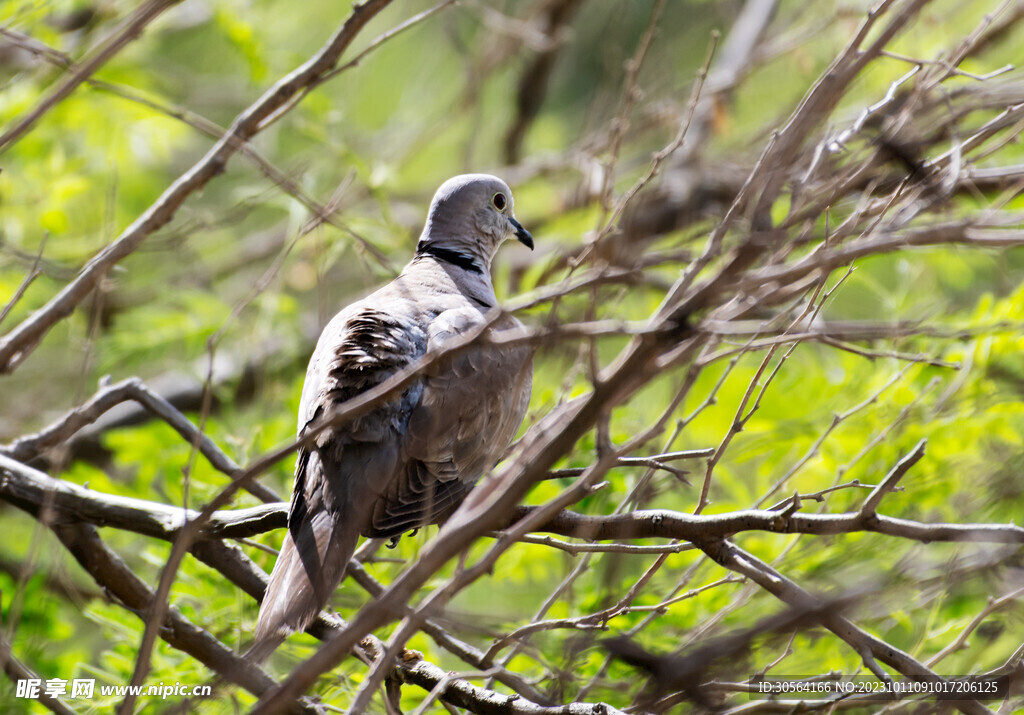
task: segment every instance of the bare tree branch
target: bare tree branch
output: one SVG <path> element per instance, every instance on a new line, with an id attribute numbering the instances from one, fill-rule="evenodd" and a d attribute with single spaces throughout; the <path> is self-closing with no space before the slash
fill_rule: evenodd
<path id="1" fill-rule="evenodd" d="M 548 0 L 539 23 L 547 43 L 539 49 L 520 75 L 516 96 L 516 115 L 506 132 L 504 142 L 505 162 L 510 165 L 518 163 L 521 157 L 523 139 L 539 113 L 547 93 L 553 68 L 560 48 L 565 41 L 573 17 L 582 5 L 584 0 Z"/>
<path id="2" fill-rule="evenodd" d="M 153 599 L 153 593 L 99 537 L 94 527 L 81 524 L 65 524 L 53 523 L 52 527 L 60 540 L 87 572 L 97 580 L 97 584 L 139 617 L 144 618 Z M 273 680 L 255 665 L 239 656 L 207 632 L 191 623 L 175 609 L 170 608 L 160 634 L 168 643 L 191 655 L 215 672 L 258 696 L 274 686 Z"/>
<path id="3" fill-rule="evenodd" d="M 714 42 L 685 106 L 672 95 L 641 103 L 639 67 L 657 40 L 663 2 L 633 15 L 633 57 L 610 124 L 549 160 L 526 158 L 517 174 L 561 184 L 563 177 L 585 175 L 573 198 L 553 197 L 544 220 L 561 230 L 563 208 L 598 214 L 587 247 L 565 241 L 514 280 L 542 283 L 505 307 L 537 325 L 501 342 L 528 345 L 572 364 L 544 390 L 532 425 L 440 530 L 423 538 L 416 560 L 404 565 L 370 539 L 347 570 L 369 597 L 348 623 L 325 611 L 308 630 L 325 643 L 278 685 L 258 669 L 233 677 L 261 698 L 255 713 L 281 712 L 294 706 L 326 671 L 353 654 L 361 663 L 349 712 L 363 712 L 379 694 L 389 715 L 397 713 L 406 684 L 428 692 L 417 712 L 439 706 L 482 713 L 610 712 L 609 706 L 581 702 L 611 686 L 632 711 L 667 712 L 684 702 L 741 712 L 773 711 L 777 703 L 737 703 L 754 681 L 736 675 L 736 659 L 752 655 L 751 672 L 779 671 L 796 658 L 796 632 L 830 629 L 876 678 L 939 679 L 929 668 L 997 624 L 985 618 L 1019 603 L 1020 589 L 999 565 L 1024 544 L 1024 528 L 1012 523 L 978 523 L 969 506 L 953 503 L 946 524 L 887 516 L 921 485 L 898 485 L 940 435 L 928 427 L 948 417 L 961 388 L 987 378 L 1015 397 L 1022 383 L 1013 370 L 979 355 L 1012 340 L 1021 327 L 1003 307 L 963 318 L 914 309 L 885 320 L 834 320 L 823 307 L 865 260 L 914 265 L 917 252 L 979 254 L 998 267 L 997 293 L 1014 290 L 1008 249 L 1024 245 L 1021 166 L 998 164 L 1024 125 L 1019 78 L 1000 67 L 967 65 L 1023 17 L 1020 0 L 1007 0 L 954 43 L 925 59 L 894 51 L 894 40 L 913 23 L 928 0 L 881 0 L 782 124 L 719 161 L 709 140 L 743 77 L 787 43 L 764 41 L 778 4 L 772 0 L 746 0 L 720 51 Z M 199 627 L 182 621 L 171 604 L 172 587 L 189 553 L 253 599 L 262 599 L 267 577 L 242 549 L 274 550 L 248 538 L 286 525 L 288 508 L 253 480 L 319 435 L 378 407 L 435 365 L 479 343 L 483 329 L 506 313 L 494 308 L 481 328 L 442 353 L 430 354 L 318 419 L 304 434 L 241 466 L 159 393 L 134 379 L 107 386 L 44 428 L 0 447 L 0 500 L 34 515 L 36 532 L 52 527 L 95 580 L 146 622 L 132 683 L 142 684 L 155 638 L 161 637 L 222 673 L 238 664 Z M 321 84 L 394 36 L 453 5 L 445 0 L 386 31 L 345 64 L 339 58 L 355 34 L 388 2 L 366 0 L 319 53 L 242 113 L 227 132 L 189 115 L 191 125 L 219 136 L 218 144 L 45 306 L 0 340 L 0 370 L 14 370 L 123 257 L 161 226 L 237 152 L 252 155 L 264 174 L 316 214 L 300 231 L 334 220 L 340 192 L 323 208 L 247 143 Z M 54 477 L 86 431 L 103 429 L 130 402 L 169 425 L 229 481 L 199 510 L 94 491 Z M 858 595 L 818 596 L 816 574 L 781 575 L 801 549 L 825 549 L 821 535 L 878 534 L 899 551 L 893 571 L 901 580 L 877 591 L 912 591 L 930 609 L 969 585 L 977 607 L 939 644 L 923 637 L 905 652 L 868 631 L 884 622 L 867 612 L 863 625 L 846 612 Z M 579 0 L 539 0 L 525 21 L 485 6 L 473 7 L 495 42 L 467 72 L 470 98 L 476 81 L 526 46 L 535 50 L 527 102 L 506 138 L 516 151 L 546 91 L 536 72 L 546 76 Z M 845 410 L 831 415 L 827 400 L 813 406 L 794 440 L 752 427 L 782 400 L 785 379 L 820 356 L 859 371 L 867 366 L 840 351 L 879 361 L 877 375 L 836 398 Z M 455 596 L 493 574 L 510 550 L 539 553 L 556 564 L 549 586 L 512 618 L 467 616 Z M 98 539 L 95 526 L 110 527 L 172 543 L 157 586 L 151 590 Z M 632 647 L 664 624 L 672 607 L 703 609 L 716 596 L 728 596 L 682 636 L 679 653 Z M 679 227 L 673 201 L 692 199 L 715 185 L 724 212 L 708 225 L 651 242 L 664 227 Z M 616 652 L 654 676 L 655 693 L 638 682 L 616 683 L 608 651 L 591 660 L 606 628 L 629 635 Z M 209 341 L 214 346 L 285 263 L 280 234 L 271 242 L 276 259 Z M 406 648 L 419 633 L 467 665 L 460 673 Z M 732 509 L 745 487 L 725 478 L 726 469 L 756 471 L 754 509 Z M 773 596 L 790 607 L 779 619 L 733 627 Z M 4 28 L 0 34 L 64 67 L 64 55 Z M 681 459 L 701 459 L 702 494 L 690 491 Z M 759 561 L 731 541 L 753 531 L 769 555 Z M 879 446 L 894 451 L 920 441 L 882 477 Z M 753 466 L 743 450 L 761 440 L 778 459 Z M 249 509 L 228 508 L 243 487 L 269 503 Z M 451 41 L 474 63 L 460 23 L 451 20 Z M 808 703 L 820 711 L 864 704 L 853 698 Z M 879 88 L 860 78 L 891 65 L 898 67 Z M 1004 596 L 982 604 L 977 582 Z M 388 202 L 369 182 L 359 197 Z M 712 497 L 731 510 L 700 514 Z M 663 129 L 675 138 L 651 158 Z M 969 467 L 935 460 L 948 475 Z M 706 682 L 712 669 L 725 672 L 729 682 Z M 9 560 L 21 575 L 35 563 L 32 553 L 23 564 Z M 387 585 L 374 578 L 378 567 L 395 575 Z M 964 712 L 988 712 L 979 702 L 964 701 Z M 1020 668 L 1018 651 L 998 671 Z M 849 478 L 856 465 L 878 478 Z M 372 632 L 395 623 L 384 643 Z M 638 468 L 603 482 L 609 470 Z M 422 126 L 413 141 L 434 141 Z M 185 110 L 153 105 L 170 117 Z M 609 363 L 603 348 L 622 348 Z"/>
<path id="4" fill-rule="evenodd" d="M 0 666 L 11 682 L 16 682 L 20 680 L 27 680 L 38 679 L 37 675 L 15 657 L 10 644 L 0 632 Z M 77 715 L 74 711 L 70 709 L 57 699 L 43 694 L 36 701 L 57 715 Z"/>
<path id="5" fill-rule="evenodd" d="M 262 97 L 236 117 L 229 130 L 205 156 L 175 182 L 130 226 L 113 242 L 91 260 L 78 276 L 45 306 L 21 323 L 0 340 L 0 373 L 13 371 L 37 346 L 52 326 L 69 315 L 116 263 L 134 251 L 146 237 L 170 221 L 184 201 L 225 169 L 227 161 L 242 145 L 256 134 L 264 120 L 301 91 L 335 66 L 341 55 L 370 19 L 389 4 L 391 0 L 367 0 L 353 8 L 352 13 L 326 45 L 308 61 L 268 89 Z"/>
<path id="6" fill-rule="evenodd" d="M 822 622 L 827 628 L 853 648 L 864 660 L 866 665 L 884 681 L 890 678 L 872 660 L 880 660 L 911 679 L 917 680 L 942 681 L 941 677 L 906 653 L 859 628 L 846 618 L 832 611 L 822 613 Z M 725 540 L 713 540 L 700 543 L 700 548 L 722 566 L 745 576 L 762 586 L 766 590 L 793 607 L 814 609 L 820 601 L 767 564 L 745 551 Z M 979 714 L 992 712 L 975 700 L 962 700 L 951 703 L 964 713 Z"/>
<path id="7" fill-rule="evenodd" d="M 181 2 L 181 0 L 148 0 L 145 4 L 138 8 L 124 24 L 107 38 L 78 65 L 69 68 L 69 76 L 59 84 L 33 109 L 0 136 L 0 154 L 5 151 L 28 131 L 45 114 L 100 68 L 105 63 L 141 34 L 145 27 L 167 10 Z"/>
<path id="8" fill-rule="evenodd" d="M 761 531 L 783 534 L 801 533 L 827 535 L 865 531 L 925 542 L 1024 543 L 1024 527 L 1008 524 L 930 524 L 872 513 L 850 512 L 838 514 L 794 513 L 769 509 L 736 511 L 713 515 L 696 515 L 666 510 L 642 510 L 607 516 L 592 516 L 564 510 L 537 524 L 535 530 L 591 541 L 621 541 L 642 538 L 660 538 L 687 541 L 728 536 L 745 531 Z M 43 509 L 55 510 L 64 519 L 118 528 L 173 542 L 185 525 L 194 522 L 200 513 L 149 501 L 99 493 L 49 476 L 0 455 L 0 498 L 36 515 Z M 198 540 L 249 537 L 286 526 L 287 504 L 274 503 L 252 508 L 214 511 L 199 532 Z M 516 506 L 504 518 L 492 518 L 492 529 L 500 531 L 516 524 L 537 510 L 533 507 Z"/>
<path id="9" fill-rule="evenodd" d="M 69 442 L 82 428 L 95 422 L 100 416 L 121 403 L 132 400 L 171 426 L 187 443 L 196 445 L 199 451 L 215 469 L 232 478 L 238 476 L 244 470 L 236 464 L 207 436 L 201 433 L 193 423 L 166 400 L 152 391 L 139 378 L 130 378 L 117 384 L 104 387 L 86 402 L 36 434 L 22 437 L 10 444 L 0 447 L 0 453 L 19 461 L 28 461 L 37 457 L 43 450 Z M 247 483 L 246 489 L 265 502 L 276 502 L 280 499 L 272 490 L 256 482 Z"/>

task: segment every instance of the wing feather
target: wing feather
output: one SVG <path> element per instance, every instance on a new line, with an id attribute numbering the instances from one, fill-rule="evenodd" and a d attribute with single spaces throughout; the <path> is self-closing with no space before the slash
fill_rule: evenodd
<path id="1" fill-rule="evenodd" d="M 422 393 L 410 416 L 402 448 L 406 466 L 374 508 L 371 528 L 374 536 L 396 536 L 411 528 L 443 521 L 470 491 L 481 474 L 494 466 L 521 423 L 528 403 L 532 375 L 530 350 L 522 346 L 497 346 L 485 341 L 442 361 L 424 377 Z M 478 327 L 484 317 L 474 308 L 448 310 L 432 321 L 429 331 L 427 351 L 443 350 L 450 341 Z M 491 328 L 497 332 L 522 328 L 518 321 L 510 317 Z"/>

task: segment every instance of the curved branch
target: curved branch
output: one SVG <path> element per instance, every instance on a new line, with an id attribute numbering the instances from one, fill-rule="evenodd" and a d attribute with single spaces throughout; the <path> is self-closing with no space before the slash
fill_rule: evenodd
<path id="1" fill-rule="evenodd" d="M 761 531 L 780 534 L 834 535 L 859 532 L 870 532 L 924 542 L 1024 543 L 1024 527 L 1011 524 L 970 524 L 928 523 L 877 514 L 850 512 L 835 514 L 804 513 L 751 509 L 712 515 L 696 515 L 668 510 L 641 510 L 623 514 L 594 516 L 563 510 L 533 530 L 591 541 L 619 541 L 628 539 L 659 538 L 686 541 L 726 537 L 745 531 Z M 113 527 L 164 540 L 173 541 L 186 522 L 195 519 L 200 513 L 150 501 L 97 492 L 50 476 L 0 454 L 0 499 L 37 516 L 43 507 L 54 511 L 62 519 Z M 215 511 L 199 533 L 202 540 L 246 538 L 286 526 L 288 503 L 280 502 L 248 508 Z M 493 527 L 502 530 L 531 514 L 538 507 L 518 506 Z"/>
<path id="2" fill-rule="evenodd" d="M 647 538 L 661 538 L 691 541 L 713 537 L 725 537 L 744 531 L 763 531 L 781 534 L 799 533 L 821 535 L 832 535 L 867 531 L 924 542 L 1024 543 L 1024 527 L 1008 524 L 931 524 L 881 515 L 796 513 L 792 514 L 767 510 L 744 510 L 714 515 L 695 515 L 667 510 L 646 510 L 611 516 L 591 516 L 564 510 L 536 530 L 595 541 Z M 534 507 L 519 507 L 506 521 L 510 525 L 527 514 Z"/>
<path id="3" fill-rule="evenodd" d="M 36 516 L 58 524 L 55 529 L 90 525 L 115 527 L 172 543 L 187 520 L 197 517 L 198 513 L 151 502 L 95 492 L 49 476 L 0 455 L 0 498 Z M 251 508 L 216 512 L 190 550 L 195 557 L 215 570 L 257 601 L 263 598 L 267 576 L 237 547 L 219 540 L 255 535 L 287 526 L 287 503 L 274 503 Z M 149 603 L 153 592 L 144 598 L 134 591 L 141 582 L 103 543 L 98 541 L 103 561 L 83 565 L 102 587 L 126 604 Z M 543 713 L 544 696 L 515 674 L 503 670 L 494 676 L 526 698 L 519 706 L 499 712 L 520 713 Z M 483 653 L 455 639 L 434 623 L 427 620 L 421 629 L 441 645 L 474 667 L 484 667 Z M 421 660 L 413 665 L 398 663 L 399 677 L 410 683 L 423 684 L 428 691 L 440 683 L 442 670 Z M 461 702 L 469 697 L 479 697 L 482 704 L 500 702 L 506 698 L 456 680 L 445 686 L 454 694 L 452 702 Z M 385 589 L 354 561 L 348 570 L 354 579 L 374 597 Z M 322 616 L 308 629 L 315 637 L 325 640 L 338 631 L 338 624 Z M 216 652 L 203 650 L 206 658 L 219 658 Z M 142 613 L 149 605 L 141 605 L 132 609 Z M 197 657 L 196 653 L 183 647 L 185 651 Z M 116 579 L 116 589 L 108 579 Z M 103 567 L 98 573 L 91 566 Z M 178 615 L 172 610 L 171 621 Z"/>
<path id="4" fill-rule="evenodd" d="M 819 600 L 811 594 L 761 560 L 724 539 L 704 541 L 698 545 L 706 554 L 723 567 L 747 577 L 781 600 L 795 608 L 811 610 L 820 607 Z M 863 658 L 866 665 L 882 679 L 889 677 L 874 663 L 874 659 L 880 660 L 914 681 L 945 681 L 942 677 L 907 653 L 861 629 L 848 619 L 831 609 L 822 614 L 821 619 L 824 626 L 845 642 Z M 991 714 L 990 710 L 975 700 L 961 700 L 951 704 L 962 712 L 971 715 Z"/>
<path id="5" fill-rule="evenodd" d="M 161 419 L 171 427 L 189 444 L 193 444 L 215 469 L 234 479 L 244 471 L 169 401 L 149 388 L 138 378 L 130 378 L 119 383 L 104 387 L 91 398 L 35 434 L 24 436 L 7 445 L 0 446 L 0 453 L 23 462 L 36 458 L 43 450 L 65 443 L 85 427 L 96 422 L 98 418 L 116 406 L 129 401 L 134 401 L 145 411 Z M 249 481 L 244 487 L 253 495 L 265 502 L 276 502 L 280 499 L 271 489 L 255 481 Z"/>
<path id="6" fill-rule="evenodd" d="M 298 94 L 334 68 L 341 55 L 368 22 L 392 0 L 367 0 L 354 6 L 351 14 L 324 47 L 303 65 L 281 79 L 264 93 L 262 97 L 236 117 L 229 130 L 204 157 L 183 174 L 134 222 L 114 241 L 93 258 L 76 278 L 42 308 L 31 315 L 0 340 L 0 373 L 11 373 L 39 344 L 54 325 L 69 315 L 118 262 L 136 250 L 145 238 L 172 220 L 177 210 L 189 196 L 198 191 L 217 175 L 223 172 L 229 158 L 259 131 L 263 122 Z"/>
<path id="7" fill-rule="evenodd" d="M 20 138 L 45 114 L 88 78 L 117 53 L 140 35 L 145 27 L 167 10 L 181 2 L 181 0 L 151 0 L 134 12 L 131 18 L 118 30 L 105 40 L 92 56 L 88 58 L 78 67 L 69 67 L 69 76 L 62 82 L 29 113 L 0 137 L 0 154 Z"/>
<path id="8" fill-rule="evenodd" d="M 53 529 L 59 539 L 86 571 L 96 580 L 97 584 L 115 597 L 127 608 L 141 617 L 145 615 L 153 597 L 153 592 L 100 538 L 94 527 L 83 524 L 54 524 Z M 273 687 L 276 682 L 256 665 L 238 655 L 205 630 L 192 623 L 172 607 L 167 613 L 160 635 L 171 645 L 191 655 L 215 672 L 258 696 Z"/>

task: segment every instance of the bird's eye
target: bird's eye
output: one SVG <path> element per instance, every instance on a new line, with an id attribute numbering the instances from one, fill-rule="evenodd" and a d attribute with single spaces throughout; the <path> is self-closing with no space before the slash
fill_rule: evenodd
<path id="1" fill-rule="evenodd" d="M 492 204 L 498 211 L 502 211 L 506 208 L 507 204 L 507 200 L 504 194 L 499 192 L 495 194 L 492 198 Z"/>

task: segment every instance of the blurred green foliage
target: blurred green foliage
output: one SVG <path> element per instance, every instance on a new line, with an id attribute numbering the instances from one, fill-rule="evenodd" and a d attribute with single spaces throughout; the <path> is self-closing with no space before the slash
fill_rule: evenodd
<path id="1" fill-rule="evenodd" d="M 325 203 L 341 183 L 342 230 L 324 225 L 303 236 L 308 212 L 240 156 L 110 276 L 100 294 L 60 325 L 6 384 L 0 436 L 8 440 L 39 427 L 91 394 L 100 376 L 152 378 L 176 371 L 204 380 L 210 347 L 239 363 L 262 355 L 254 400 L 235 404 L 237 380 L 216 386 L 220 407 L 204 429 L 240 464 L 291 438 L 304 363 L 318 329 L 340 307 L 382 282 L 409 257 L 431 193 L 441 180 L 465 170 L 497 170 L 525 51 L 515 51 L 482 76 L 473 71 L 509 40 L 479 3 L 467 3 L 411 28 L 311 95 L 253 142 L 258 151 L 312 196 Z M 877 394 L 876 399 L 844 421 L 768 503 L 854 479 L 873 485 L 919 438 L 929 438 L 928 454 L 882 508 L 888 514 L 927 521 L 1006 523 L 1021 516 L 1024 454 L 1024 337 L 1015 329 L 995 329 L 956 339 L 906 337 L 896 348 L 960 363 L 962 371 L 860 356 L 809 343 L 797 348 L 716 470 L 711 513 L 751 507 L 815 444 L 834 416 Z M 0 158 L 0 303 L 13 294 L 40 250 L 42 274 L 6 319 L 6 330 L 39 307 L 209 148 L 212 140 L 163 112 L 85 84 Z M 191 0 L 167 14 L 94 76 L 165 106 L 187 109 L 223 126 L 270 85 L 313 53 L 349 10 L 347 4 L 314 0 L 298 5 L 271 0 Z M 814 591 L 875 590 L 853 617 L 877 635 L 925 660 L 952 640 L 998 589 L 998 569 L 949 578 L 954 565 L 986 560 L 993 546 L 926 545 L 867 534 L 819 538 L 748 533 L 736 541 Z M 47 586 L 47 573 L 96 590 L 51 534 L 10 506 L 3 506 L 0 548 L 6 562 L 32 566 L 0 573 L 4 629 L 18 657 L 44 677 L 95 677 L 108 685 L 128 682 L 142 630 L 140 620 L 95 593 L 68 598 Z M 828 319 L 920 320 L 955 330 L 1024 320 L 1023 254 L 934 249 L 861 261 L 824 311 Z M 558 157 L 609 125 L 620 104 L 624 63 L 644 29 L 652 3 L 596 0 L 585 5 L 555 68 L 548 100 L 525 142 L 528 158 Z M 816 29 L 757 68 L 736 93 L 707 151 L 724 162 L 747 164 L 847 38 L 867 5 L 857 2 L 816 7 L 788 30 Z M 101 467 L 78 460 L 59 476 L 100 491 L 181 505 L 189 473 L 188 503 L 200 506 L 226 482 L 161 422 L 106 432 L 110 461 Z M 463 592 L 450 607 L 453 633 L 486 649 L 491 637 L 525 623 L 580 559 L 548 547 L 523 543 L 502 556 L 496 572 Z M 518 213 L 543 249 L 533 265 L 507 247 L 494 272 L 499 297 L 529 291 L 552 270 L 544 257 L 580 242 L 598 220 L 593 207 L 571 208 L 572 171 L 536 175 L 516 188 Z M 729 27 L 736 3 L 669 2 L 641 80 L 646 99 L 684 103 L 712 27 Z M 654 652 L 669 652 L 779 611 L 779 603 L 750 584 L 726 583 L 672 604 L 635 637 Z M 109 32 L 137 3 L 19 0 L 0 5 L 0 24 L 76 56 Z M 186 559 L 171 598 L 184 615 L 241 650 L 250 638 L 257 606 L 205 566 Z M 509 665 L 529 677 L 562 672 L 570 692 L 597 675 L 605 660 L 600 646 L 569 629 L 539 633 Z M 577 617 L 611 605 L 656 557 L 600 554 L 545 617 Z M 8 125 L 35 105 L 62 73 L 30 55 L 8 52 L 0 58 L 0 125 Z M 672 449 L 717 446 L 762 358 L 748 353 L 725 377 L 713 404 L 685 427 Z M 989 9 L 987 2 L 933 3 L 896 49 L 927 57 L 954 42 Z M 998 666 L 1019 646 L 1023 612 L 1019 606 L 990 617 L 992 625 L 942 663 L 943 672 L 968 673 Z M 588 387 L 573 344 L 558 344 L 538 355 L 531 417 Z M 677 588 L 696 589 L 726 575 L 696 551 L 671 555 L 634 604 L 653 607 Z M 798 634 L 783 668 L 787 673 L 855 672 L 860 658 L 830 635 Z M 647 427 L 666 406 L 683 376 L 671 371 L 614 414 L 612 439 L 623 442 Z M 132 534 L 103 530 L 104 538 L 153 586 L 170 548 Z M 602 288 L 595 318 L 643 319 L 661 297 L 649 288 Z M 628 186 L 672 132 L 639 125 L 628 137 L 617 185 Z M 208 683 L 208 670 L 160 642 L 148 682 Z M 906 69 L 895 60 L 872 64 L 838 114 L 852 117 Z M 615 661 L 587 698 L 625 706 L 643 682 L 635 670 Z M 643 494 L 642 507 L 693 510 L 697 493 L 660 473 Z M 609 486 L 576 506 L 599 515 L 619 508 L 643 472 L 625 469 L 612 472 Z M 352 660 L 318 684 L 323 699 L 346 704 L 366 672 Z M 429 3 L 399 0 L 372 22 L 350 54 Z M 387 583 L 436 531 L 430 529 L 402 543 L 371 571 Z M 704 372 L 674 418 L 688 416 L 709 397 L 727 367 L 724 361 Z M 733 672 L 747 676 L 785 651 L 785 639 L 767 638 Z M 235 712 L 254 702 L 246 692 L 222 686 L 203 712 Z M 279 674 L 312 652 L 316 641 L 305 635 L 292 639 L 274 664 Z M 835 512 L 857 507 L 864 492 L 847 488 L 805 508 Z M 464 671 L 464 665 L 420 635 L 410 645 L 444 668 Z M 993 47 L 978 72 L 998 66 L 1019 52 L 1019 35 Z M 366 594 L 349 581 L 333 602 L 344 615 L 366 601 Z M 84 27 L 64 32 L 53 22 L 87 6 L 96 16 Z M 292 466 L 285 460 L 263 478 L 282 495 L 289 490 Z M 699 228 L 663 237 L 651 250 L 689 247 Z M 650 614 L 640 610 L 610 621 L 609 633 L 627 632 Z M 563 466 L 586 466 L 593 458 L 593 442 L 585 438 Z M 351 237 L 354 232 L 382 249 L 392 265 L 383 267 Z M 0 692 L 5 713 L 27 708 L 4 680 Z M 585 315 L 587 301 L 570 297 L 559 308 L 563 319 Z M 529 501 L 542 504 L 566 483 L 538 484 Z M 778 15 L 797 19 L 806 4 L 784 1 Z M 269 571 L 274 556 L 247 545 L 247 553 Z M 402 707 L 413 709 L 425 694 L 405 687 Z M 1002 149 L 999 163 L 1020 162 L 1019 144 Z M 282 260 L 264 291 L 251 294 L 276 259 Z M 608 338 L 600 354 L 610 360 L 625 341 Z M 82 712 L 107 712 L 115 703 L 96 699 Z M 528 2 L 496 3 L 514 17 Z M 546 305 L 525 317 L 538 323 L 547 317 Z M 280 532 L 257 540 L 276 548 Z M 146 713 L 174 705 L 145 702 Z"/>

